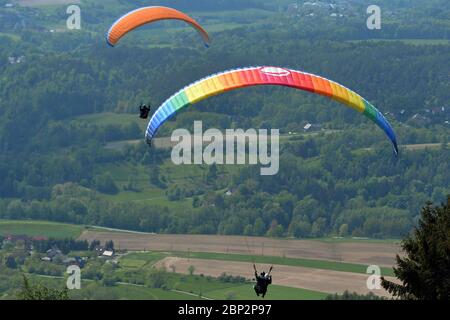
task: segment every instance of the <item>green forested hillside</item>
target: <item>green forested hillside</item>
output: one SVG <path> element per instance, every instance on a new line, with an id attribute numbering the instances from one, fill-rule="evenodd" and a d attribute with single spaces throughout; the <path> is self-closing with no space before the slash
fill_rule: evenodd
<path id="1" fill-rule="evenodd" d="M 449 10 L 446 1 L 414 1 L 414 5 L 404 6 L 403 1 L 377 1 L 387 11 L 381 31 L 369 31 L 365 26 L 365 6 L 348 1 L 337 2 L 335 11 L 317 11 L 313 17 L 301 1 L 295 11 L 288 1 L 192 1 L 187 9 L 211 30 L 212 46 L 207 50 L 201 47 L 195 33 L 179 24 L 163 23 L 129 36 L 116 49 L 108 48 L 104 42 L 104 32 L 118 15 L 144 1 L 82 1 L 83 29 L 78 31 L 65 30 L 65 6 L 4 8 L 5 1 L 0 3 L 0 218 L 52 220 L 156 232 L 238 234 L 307 237 L 318 237 L 332 234 L 377 237 L 397 237 L 409 231 L 421 206 L 429 199 L 440 203 L 450 191 L 450 143 Z M 174 128 L 192 128 L 194 120 L 204 120 L 204 128 L 278 128 L 283 133 L 279 175 L 260 177 L 258 166 L 175 166 L 170 161 L 170 150 L 150 149 L 143 143 L 126 144 L 120 141 L 142 139 L 146 122 L 139 119 L 136 108 L 144 100 L 156 106 L 182 87 L 214 72 L 251 65 L 279 65 L 322 75 L 355 90 L 384 112 L 393 125 L 401 145 L 438 143 L 443 145 L 436 148 L 401 149 L 400 157 L 396 158 L 380 130 L 355 112 L 320 97 L 290 89 L 269 87 L 240 90 L 209 99 L 183 112 L 164 126 L 158 135 L 167 137 Z M 316 134 L 303 134 L 303 127 L 307 122 L 319 125 L 323 129 Z M 163 2 L 183 9 L 183 0 Z M 335 13 L 343 14 L 337 19 L 329 14 Z"/>

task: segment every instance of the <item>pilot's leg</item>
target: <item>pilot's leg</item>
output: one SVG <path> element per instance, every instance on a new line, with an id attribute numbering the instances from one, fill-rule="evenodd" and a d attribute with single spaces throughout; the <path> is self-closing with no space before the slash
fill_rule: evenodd
<path id="1" fill-rule="evenodd" d="M 266 289 L 262 291 L 262 297 L 264 298 L 266 294 L 267 290 L 268 289 Z"/>
<path id="2" fill-rule="evenodd" d="M 257 296 L 259 297 L 260 293 L 259 287 L 260 286 L 254 285 L 254 290 Z"/>

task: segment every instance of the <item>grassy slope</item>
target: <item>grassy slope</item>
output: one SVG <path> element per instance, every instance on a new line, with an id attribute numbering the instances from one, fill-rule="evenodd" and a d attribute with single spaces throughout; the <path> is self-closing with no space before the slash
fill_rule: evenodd
<path id="1" fill-rule="evenodd" d="M 253 290 L 253 284 L 248 283 L 244 284 L 225 283 L 214 280 L 209 281 L 202 277 L 182 277 L 186 280 L 175 284 L 175 288 L 182 291 L 189 292 L 209 298 L 222 300 L 229 299 L 231 295 L 234 300 L 251 300 L 258 299 Z M 303 289 L 272 285 L 270 288 L 268 298 L 270 299 L 283 300 L 299 300 L 322 299 L 326 297 L 326 293 L 319 292 Z"/>
<path id="2" fill-rule="evenodd" d="M 81 294 L 87 294 L 87 290 L 89 292 L 93 299 L 101 299 L 103 294 L 106 297 L 112 297 L 119 300 L 123 299 L 130 300 L 197 300 L 201 297 L 184 293 L 155 288 L 151 288 L 129 284 L 116 284 L 118 285 L 108 287 L 104 286 L 96 286 L 94 290 L 91 286 L 94 281 L 82 281 L 80 292 L 76 290 L 69 292 L 70 297 L 75 300 L 80 299 Z M 61 289 L 65 284 L 66 280 L 62 278 L 56 278 L 44 277 L 37 275 L 29 275 L 28 277 L 31 279 L 33 284 L 42 284 L 49 287 Z"/>
<path id="3" fill-rule="evenodd" d="M 150 180 L 147 167 L 141 166 L 133 166 L 126 164 L 122 165 L 118 164 L 111 164 L 98 168 L 99 172 L 106 172 L 110 173 L 118 187 L 119 187 L 121 191 L 114 195 L 104 195 L 108 200 L 122 202 L 137 202 L 154 205 L 158 205 L 174 209 L 183 210 L 186 206 L 191 207 L 193 201 L 189 198 L 177 201 L 169 201 L 166 195 L 166 190 L 157 187 L 149 183 Z M 167 172 L 164 168 L 164 173 L 172 182 L 176 182 L 180 186 L 186 185 L 190 181 L 183 181 L 183 178 L 178 176 L 179 169 L 173 165 Z M 133 177 L 139 190 L 140 191 L 125 191 L 124 187 L 127 183 L 130 177 Z M 184 170 L 184 173 L 192 174 L 197 176 L 200 169 L 193 166 L 188 170 Z"/>
<path id="4" fill-rule="evenodd" d="M 104 292 L 106 297 L 114 297 L 114 299 L 141 300 L 199 300 L 203 297 L 206 298 L 222 300 L 229 299 L 231 295 L 233 300 L 256 300 L 261 299 L 255 296 L 251 283 L 237 284 L 221 282 L 215 279 L 208 280 L 207 278 L 198 276 L 188 276 L 177 274 L 169 274 L 169 281 L 174 289 L 170 290 L 166 290 L 130 284 L 119 284 L 109 287 L 99 286 L 93 292 L 91 286 L 93 281 L 83 281 L 81 291 L 70 291 L 71 299 L 79 299 L 81 294 L 89 291 L 93 294 L 92 298 L 99 299 Z M 309 290 L 272 285 L 266 299 L 281 300 L 317 300 L 325 298 L 328 294 Z M 34 275 L 29 275 L 33 283 L 40 283 L 47 286 L 55 288 L 61 288 L 64 284 L 66 280 L 62 278 L 53 278 Z"/>
<path id="5" fill-rule="evenodd" d="M 252 288 L 252 284 L 248 283 L 244 284 L 240 283 L 232 283 L 222 282 L 216 279 L 195 275 L 197 276 L 191 276 L 170 273 L 168 281 L 173 289 L 179 291 L 192 294 L 191 298 L 200 297 L 200 296 L 208 298 L 223 300 L 228 299 L 232 291 L 233 299 L 240 300 L 247 299 L 251 300 L 257 298 L 254 293 Z M 328 294 L 309 290 L 275 285 L 270 287 L 270 295 L 273 299 L 282 300 L 299 300 L 322 299 Z"/>
<path id="6" fill-rule="evenodd" d="M 74 117 L 71 121 L 75 123 L 87 123 L 94 124 L 98 126 L 117 125 L 122 125 L 134 123 L 137 123 L 143 132 L 144 132 L 147 127 L 148 122 L 144 121 L 140 121 L 135 114 L 119 114 L 107 112 L 105 113 L 100 113 L 90 114 Z"/>
<path id="7" fill-rule="evenodd" d="M 116 286 L 107 289 L 111 291 L 118 296 L 118 299 L 137 300 L 199 300 L 200 298 L 198 297 L 182 293 L 166 290 L 154 288 L 150 288 L 138 286 L 120 284 Z"/>
<path id="8" fill-rule="evenodd" d="M 265 298 L 265 300 L 320 300 L 325 298 L 328 294 L 305 289 L 293 288 L 275 285 L 271 285 Z M 246 284 L 244 285 L 238 286 L 225 289 L 217 290 L 205 293 L 204 296 L 214 299 L 226 299 L 231 295 L 234 299 L 239 300 L 254 300 L 259 298 L 255 296 L 252 284 Z"/>

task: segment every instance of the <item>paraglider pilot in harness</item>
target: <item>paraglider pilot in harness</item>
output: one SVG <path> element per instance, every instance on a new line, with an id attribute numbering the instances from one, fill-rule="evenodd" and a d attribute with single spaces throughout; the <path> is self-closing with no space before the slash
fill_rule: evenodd
<path id="1" fill-rule="evenodd" d="M 255 265 L 253 265 L 255 273 L 256 284 L 254 286 L 255 293 L 259 296 L 261 294 L 263 298 L 265 297 L 267 290 L 268 285 L 272 283 L 272 277 L 270 274 L 273 268 L 273 266 L 271 266 L 269 271 L 267 274 L 263 271 L 259 276 Z"/>
<path id="2" fill-rule="evenodd" d="M 140 118 L 143 119 L 147 119 L 149 115 L 149 113 L 151 109 L 151 105 L 149 103 L 149 106 L 145 105 L 142 105 L 142 102 L 139 108 L 140 110 Z"/>

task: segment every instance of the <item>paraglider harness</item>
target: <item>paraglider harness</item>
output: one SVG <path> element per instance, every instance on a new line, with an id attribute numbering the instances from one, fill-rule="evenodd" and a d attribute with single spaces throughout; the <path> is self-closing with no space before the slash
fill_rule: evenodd
<path id="1" fill-rule="evenodd" d="M 151 105 L 147 106 L 148 105 L 143 105 L 141 104 L 139 108 L 140 110 L 140 118 L 143 119 L 147 119 L 149 115 L 149 113 L 151 109 Z"/>
<path id="2" fill-rule="evenodd" d="M 268 273 L 267 274 L 263 271 L 259 276 L 255 265 L 253 265 L 255 273 L 256 284 L 254 286 L 255 293 L 259 296 L 261 294 L 263 298 L 265 297 L 267 290 L 268 284 L 269 286 L 272 282 L 272 277 L 270 274 L 273 268 L 273 266 L 271 266 Z"/>

